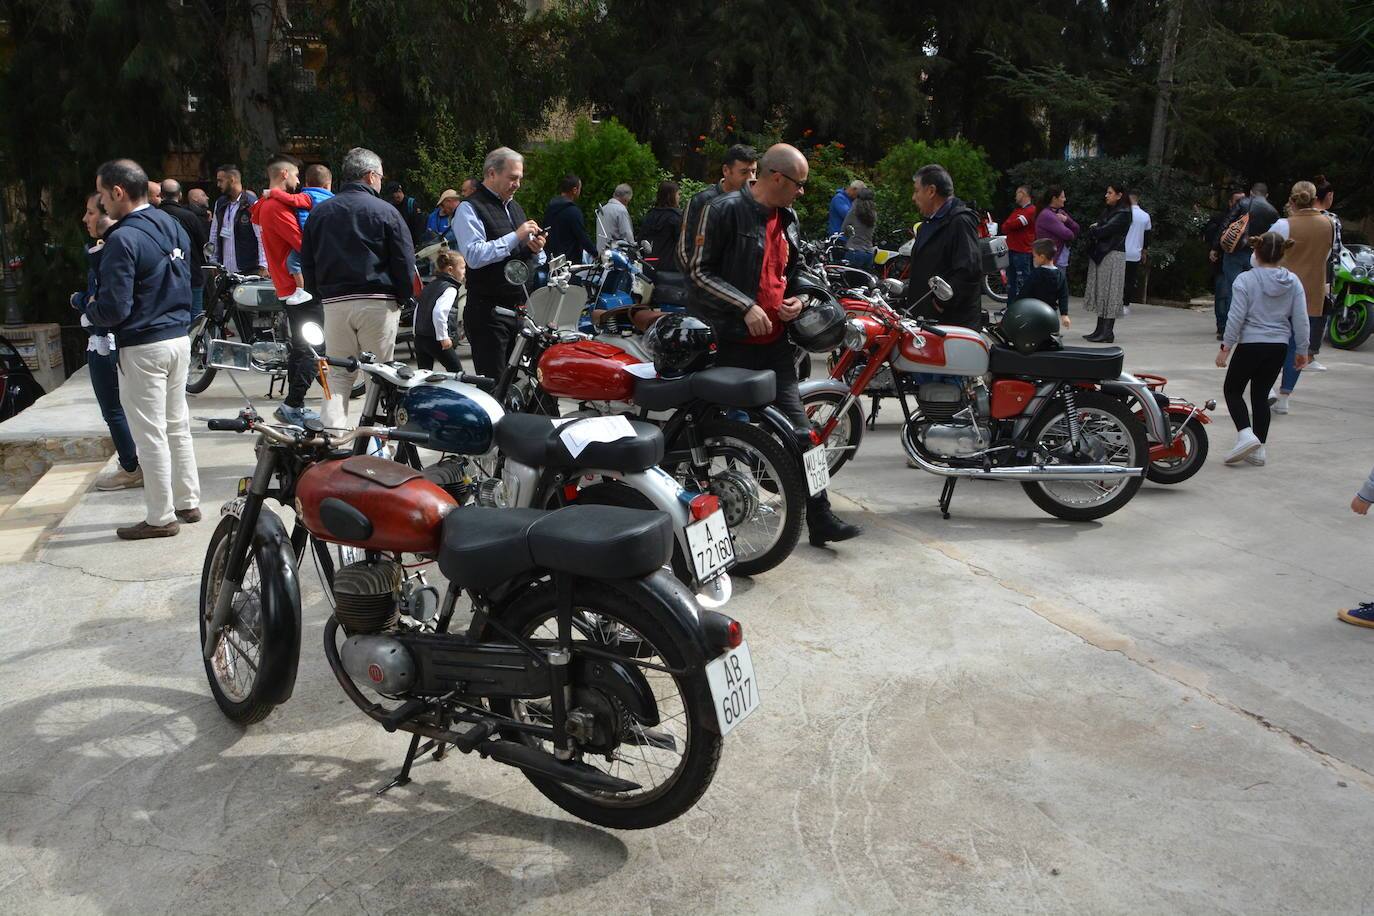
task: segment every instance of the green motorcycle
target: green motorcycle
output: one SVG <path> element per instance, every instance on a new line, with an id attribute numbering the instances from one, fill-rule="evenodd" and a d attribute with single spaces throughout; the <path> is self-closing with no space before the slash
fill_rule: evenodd
<path id="1" fill-rule="evenodd" d="M 1328 337 L 1333 346 L 1342 349 L 1357 349 L 1374 333 L 1374 249 L 1361 245 L 1343 247 L 1332 287 L 1335 310 L 1328 325 Z"/>

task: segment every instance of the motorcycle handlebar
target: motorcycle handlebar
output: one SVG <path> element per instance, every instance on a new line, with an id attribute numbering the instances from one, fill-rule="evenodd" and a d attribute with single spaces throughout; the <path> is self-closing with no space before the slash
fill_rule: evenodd
<path id="1" fill-rule="evenodd" d="M 234 418 L 232 419 L 211 419 L 207 421 L 208 430 L 215 431 L 245 432 L 249 429 L 249 425 L 248 421 L 242 418 Z"/>
<path id="2" fill-rule="evenodd" d="M 459 378 L 461 382 L 473 385 L 478 388 L 489 392 L 495 388 L 496 380 L 490 377 L 479 375 L 472 375 L 464 373 L 460 373 Z"/>
<path id="3" fill-rule="evenodd" d="M 500 316 L 510 318 L 519 318 L 519 313 L 515 310 L 504 307 L 497 306 L 493 308 L 493 313 Z"/>
<path id="4" fill-rule="evenodd" d="M 393 429 L 387 430 L 384 438 L 394 441 L 403 442 L 407 442 L 419 445 L 427 445 L 430 440 L 429 433 L 415 432 L 398 429 Z"/>
<path id="5" fill-rule="evenodd" d="M 344 369 L 350 372 L 354 372 L 358 369 L 359 363 L 357 359 L 353 357 L 343 358 L 330 357 L 326 356 L 324 361 L 329 365 Z"/>

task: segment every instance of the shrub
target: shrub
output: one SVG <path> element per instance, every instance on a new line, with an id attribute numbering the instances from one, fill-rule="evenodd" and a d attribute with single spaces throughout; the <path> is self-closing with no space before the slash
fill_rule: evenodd
<path id="1" fill-rule="evenodd" d="M 591 226 L 595 226 L 595 210 L 610 198 L 615 187 L 622 183 L 630 183 L 634 192 L 629 208 L 634 221 L 653 204 L 662 171 L 650 147 L 637 141 L 629 130 L 614 119 L 594 124 L 586 118 L 578 120 L 570 140 L 552 142 L 526 152 L 525 181 L 517 197 L 528 215 L 535 220 L 541 219 L 548 202 L 556 194 L 559 181 L 566 174 L 575 173 L 582 179 L 583 191 L 578 203 Z"/>
<path id="2" fill-rule="evenodd" d="M 878 164 L 875 171 L 877 187 L 875 194 L 879 217 L 878 232 L 880 236 L 901 235 L 921 217 L 911 200 L 912 177 L 917 169 L 926 164 L 936 163 L 945 167 L 952 177 L 956 196 L 967 203 L 977 202 L 985 206 L 990 205 L 998 173 L 991 165 L 983 149 L 961 138 L 948 141 L 930 142 L 908 139 L 894 146 Z"/>

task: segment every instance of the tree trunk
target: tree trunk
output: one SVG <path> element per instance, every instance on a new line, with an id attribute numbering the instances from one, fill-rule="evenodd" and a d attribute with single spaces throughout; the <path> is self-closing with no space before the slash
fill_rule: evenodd
<path id="1" fill-rule="evenodd" d="M 274 0 L 248 0 L 248 2 L 227 4 L 229 14 L 224 33 L 225 73 L 230 95 L 230 105 L 239 137 L 241 159 L 245 162 L 264 158 L 278 149 L 279 141 L 275 116 L 270 95 L 269 65 L 271 45 L 276 18 Z"/>
<path id="2" fill-rule="evenodd" d="M 1175 60 L 1182 15 L 1182 0 L 1169 0 L 1163 38 L 1157 83 L 1157 94 L 1154 112 L 1147 161 L 1148 166 L 1158 168 L 1164 164 L 1166 139 L 1170 116 Z"/>

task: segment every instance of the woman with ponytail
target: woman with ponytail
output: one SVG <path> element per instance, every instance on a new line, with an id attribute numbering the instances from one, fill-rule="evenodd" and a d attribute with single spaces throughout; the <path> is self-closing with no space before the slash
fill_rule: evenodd
<path id="1" fill-rule="evenodd" d="M 1269 391 L 1283 367 L 1290 340 L 1297 341 L 1297 367 L 1307 364 L 1308 323 L 1306 294 L 1298 276 L 1278 264 L 1295 243 L 1272 231 L 1248 240 L 1253 252 L 1253 268 L 1238 276 L 1233 285 L 1231 306 L 1216 365 L 1228 369 L 1223 388 L 1227 407 L 1239 434 L 1236 443 L 1224 459 L 1229 466 L 1245 462 L 1262 467 L 1267 460 L 1266 443 L 1270 422 Z M 1245 391 L 1248 386 L 1253 420 L 1246 404 Z"/>

